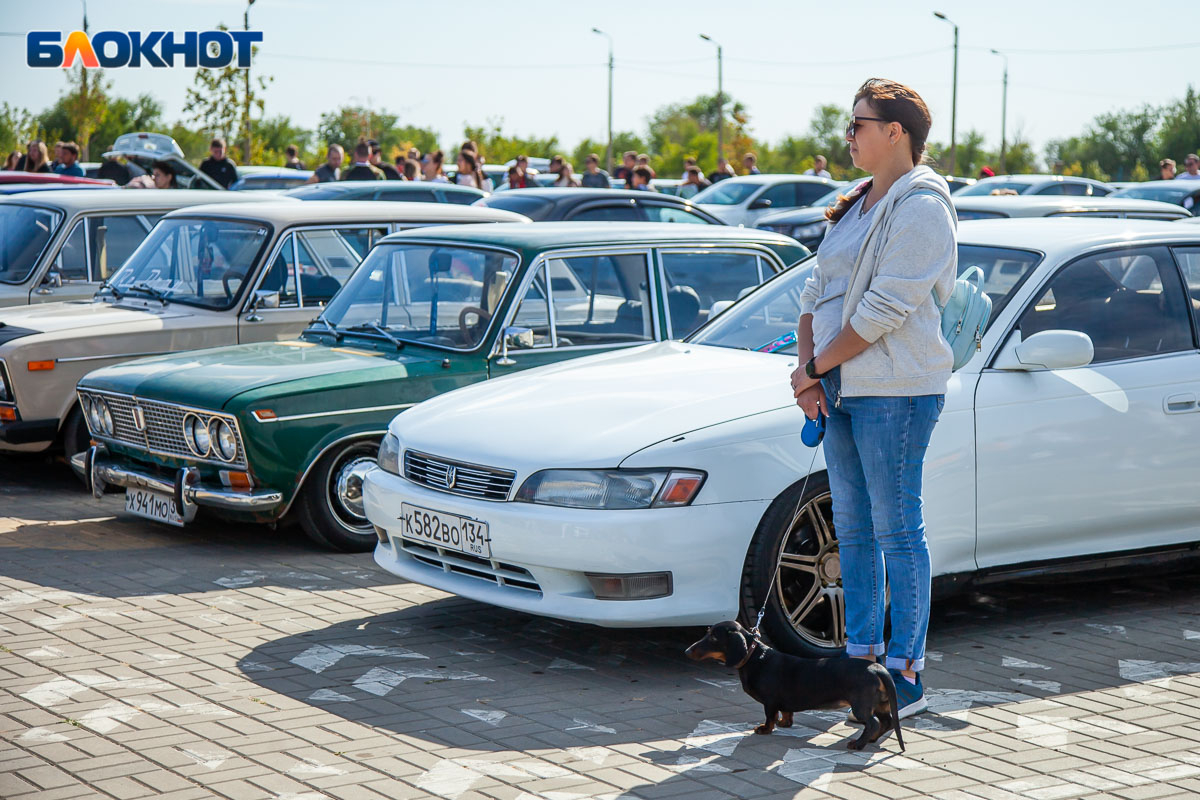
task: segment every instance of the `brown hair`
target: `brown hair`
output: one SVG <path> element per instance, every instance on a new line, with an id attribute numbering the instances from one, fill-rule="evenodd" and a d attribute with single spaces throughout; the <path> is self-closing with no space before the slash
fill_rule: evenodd
<path id="1" fill-rule="evenodd" d="M 468 168 L 467 173 L 473 176 L 476 182 L 476 188 L 484 191 L 484 183 L 485 177 L 478 165 L 477 155 L 475 151 L 463 149 L 459 154 L 459 158 L 465 162 Z"/>
<path id="2" fill-rule="evenodd" d="M 930 113 L 926 104 L 917 92 L 908 86 L 892 80 L 873 78 L 864 82 L 854 96 L 853 105 L 857 105 L 861 100 L 866 100 L 873 110 L 886 121 L 899 123 L 904 133 L 909 134 L 913 165 L 920 165 L 925 159 L 927 139 L 932 125 Z M 826 210 L 826 219 L 836 223 L 861 196 L 869 191 L 872 181 L 868 180 L 846 195 L 839 195 L 837 202 Z"/>
<path id="3" fill-rule="evenodd" d="M 36 172 L 44 166 L 48 166 L 49 161 L 47 148 L 44 142 L 40 140 L 35 140 L 30 142 L 27 151 L 34 151 L 37 155 L 36 161 L 27 154 L 25 168 L 27 172 Z"/>

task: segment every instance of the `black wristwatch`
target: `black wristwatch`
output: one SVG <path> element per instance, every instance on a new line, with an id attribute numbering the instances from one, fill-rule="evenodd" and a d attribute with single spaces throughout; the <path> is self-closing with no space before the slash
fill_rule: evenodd
<path id="1" fill-rule="evenodd" d="M 824 378 L 827 373 L 818 373 L 815 366 L 815 356 L 805 363 L 805 373 L 808 378 L 815 380 L 820 380 Z"/>

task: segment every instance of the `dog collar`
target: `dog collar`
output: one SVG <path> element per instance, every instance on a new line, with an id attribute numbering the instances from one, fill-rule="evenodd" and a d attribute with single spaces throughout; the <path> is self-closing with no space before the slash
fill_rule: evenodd
<path id="1" fill-rule="evenodd" d="M 755 638 L 748 650 L 747 655 L 743 658 L 741 662 L 734 666 L 734 668 L 739 670 L 746 665 L 754 653 L 759 647 L 761 643 L 757 638 Z"/>

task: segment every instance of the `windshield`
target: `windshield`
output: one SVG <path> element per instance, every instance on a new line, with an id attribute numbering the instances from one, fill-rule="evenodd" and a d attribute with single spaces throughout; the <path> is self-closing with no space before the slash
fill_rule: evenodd
<path id="1" fill-rule="evenodd" d="M 687 340 L 693 343 L 785 354 L 796 356 L 795 330 L 800 314 L 800 297 L 806 282 L 817 262 L 815 257 L 773 279 L 738 302 Z M 1005 306 L 1013 291 L 1032 271 L 1043 257 L 1037 252 L 990 246 L 958 245 L 958 274 L 978 265 L 984 272 L 984 290 L 994 303 L 990 320 L 994 320 Z"/>
<path id="2" fill-rule="evenodd" d="M 1019 181 L 981 181 L 955 193 L 958 196 L 987 196 L 1002 191 L 1010 190 L 1020 194 L 1029 190 L 1033 184 Z"/>
<path id="3" fill-rule="evenodd" d="M 370 335 L 374 325 L 382 328 L 396 338 L 458 349 L 473 349 L 479 345 L 491 319 L 516 275 L 518 259 L 510 254 L 468 247 L 417 243 L 385 244 L 376 247 L 326 308 L 322 319 L 344 331 L 361 327 Z"/>
<path id="4" fill-rule="evenodd" d="M 180 218 L 162 220 L 108 283 L 110 293 L 118 297 L 127 295 L 152 298 L 222 310 L 233 305 L 244 283 L 253 278 L 254 268 L 270 236 L 268 226 L 257 222 L 223 219 L 197 219 Z"/>
<path id="5" fill-rule="evenodd" d="M 1140 187 L 1136 186 L 1130 187 L 1114 192 L 1110 196 L 1116 198 L 1120 197 L 1138 199 L 1164 201 L 1179 204 L 1186 195 L 1195 190 L 1194 186 L 1167 186 Z"/>
<path id="6" fill-rule="evenodd" d="M 723 180 L 697 193 L 692 199 L 693 203 L 702 204 L 725 205 L 736 205 L 744 201 L 753 193 L 761 187 L 762 183 L 746 182 L 735 182 L 728 180 Z"/>
<path id="7" fill-rule="evenodd" d="M 479 200 L 474 203 L 476 205 L 510 211 L 522 214 L 534 221 L 544 221 L 549 217 L 554 207 L 554 203 L 546 198 L 504 193 L 505 194 L 495 194 Z"/>
<path id="8" fill-rule="evenodd" d="M 347 187 L 331 182 L 325 182 L 295 187 L 283 192 L 284 195 L 305 200 L 316 200 L 339 199 L 345 197 L 347 193 Z"/>
<path id="9" fill-rule="evenodd" d="M 16 204 L 0 204 L 0 283 L 21 283 L 27 278 L 37 264 L 41 255 L 62 221 L 63 213 L 54 210 Z"/>

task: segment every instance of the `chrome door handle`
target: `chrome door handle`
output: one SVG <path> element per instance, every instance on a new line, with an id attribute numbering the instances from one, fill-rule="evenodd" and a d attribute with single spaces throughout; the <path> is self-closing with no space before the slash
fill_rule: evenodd
<path id="1" fill-rule="evenodd" d="M 1193 393 L 1180 393 L 1165 397 L 1163 404 L 1164 412 L 1168 414 L 1175 414 L 1192 412 L 1200 410 L 1200 406 L 1197 405 L 1197 396 Z"/>
<path id="2" fill-rule="evenodd" d="M 53 289 L 47 288 L 38 288 L 35 293 L 41 295 L 50 295 L 54 294 Z"/>

